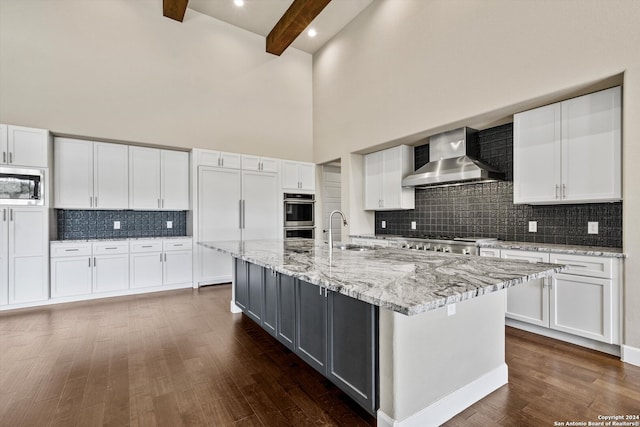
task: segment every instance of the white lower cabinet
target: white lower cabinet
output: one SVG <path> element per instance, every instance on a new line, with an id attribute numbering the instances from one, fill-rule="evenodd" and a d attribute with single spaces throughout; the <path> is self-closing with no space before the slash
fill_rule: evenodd
<path id="1" fill-rule="evenodd" d="M 140 288 L 163 285 L 172 285 L 192 283 L 192 241 L 189 239 L 145 240 L 132 241 L 130 245 L 130 280 L 131 288 Z"/>
<path id="2" fill-rule="evenodd" d="M 621 287 L 620 260 L 616 258 L 530 251 L 485 249 L 480 250 L 481 256 L 500 256 L 501 258 L 526 260 L 530 262 L 548 262 L 567 265 L 568 269 L 549 278 L 535 280 L 507 289 L 506 317 L 518 321 L 559 331 L 609 344 L 620 345 L 620 291 Z"/>

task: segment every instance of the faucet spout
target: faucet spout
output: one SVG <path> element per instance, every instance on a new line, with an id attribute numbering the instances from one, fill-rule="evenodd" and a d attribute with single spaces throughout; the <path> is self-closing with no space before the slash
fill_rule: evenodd
<path id="1" fill-rule="evenodd" d="M 328 242 L 329 250 L 329 262 L 331 265 L 333 248 L 332 225 L 332 219 L 334 214 L 339 214 L 342 218 L 343 224 L 344 226 L 348 225 L 346 218 L 344 214 L 341 210 L 334 210 L 330 213 L 329 218 L 329 228 L 328 226 L 329 236 Z"/>

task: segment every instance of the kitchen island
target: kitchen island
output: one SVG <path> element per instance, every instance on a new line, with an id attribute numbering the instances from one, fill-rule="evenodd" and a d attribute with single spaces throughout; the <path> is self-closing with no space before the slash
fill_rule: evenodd
<path id="1" fill-rule="evenodd" d="M 375 311 L 375 323 L 367 322 L 376 341 L 372 348 L 377 349 L 373 363 L 378 392 L 375 401 L 379 426 L 438 425 L 501 386 L 507 383 L 507 368 L 504 357 L 504 332 L 505 288 L 562 271 L 564 266 L 429 252 L 405 251 L 389 248 L 364 249 L 360 248 L 334 249 L 331 264 L 327 246 L 307 240 L 259 240 L 255 241 L 199 242 L 203 246 L 229 254 L 239 262 L 261 268 L 305 286 L 296 290 L 296 317 L 310 312 L 308 307 L 300 308 L 300 294 L 315 286 L 318 294 L 333 297 L 344 296 Z M 317 360 L 302 350 L 303 359 L 311 363 Z M 334 323 L 334 332 L 350 326 L 346 324 Z M 236 282 L 232 311 L 239 311 L 235 305 L 237 288 Z M 298 332 L 293 338 L 306 338 Z M 331 324 L 330 316 L 322 319 Z M 296 322 L 299 328 L 305 323 Z M 366 318 L 366 310 L 360 318 Z"/>

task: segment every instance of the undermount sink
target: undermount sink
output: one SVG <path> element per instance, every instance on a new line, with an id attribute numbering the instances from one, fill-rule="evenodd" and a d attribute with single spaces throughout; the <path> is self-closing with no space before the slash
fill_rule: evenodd
<path id="1" fill-rule="evenodd" d="M 376 248 L 369 246 L 365 246 L 357 244 L 344 243 L 338 243 L 333 246 L 335 249 L 353 251 L 366 251 L 371 250 Z"/>

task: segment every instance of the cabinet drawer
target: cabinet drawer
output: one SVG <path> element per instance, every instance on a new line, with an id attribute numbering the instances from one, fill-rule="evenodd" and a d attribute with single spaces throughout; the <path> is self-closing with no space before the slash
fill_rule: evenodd
<path id="1" fill-rule="evenodd" d="M 126 241 L 119 241 L 115 242 L 101 242 L 93 243 L 93 255 L 114 254 L 127 254 L 129 251 L 129 243 Z"/>
<path id="2" fill-rule="evenodd" d="M 511 250 L 501 250 L 501 258 L 506 259 L 522 260 L 527 261 L 531 263 L 542 263 L 540 262 L 549 263 L 550 257 L 548 253 L 533 251 Z"/>
<path id="3" fill-rule="evenodd" d="M 50 256 L 53 258 L 59 257 L 82 256 L 90 256 L 92 253 L 92 247 L 90 242 L 86 242 L 84 243 L 52 243 L 50 247 Z"/>
<path id="4" fill-rule="evenodd" d="M 163 240 L 163 247 L 164 251 L 192 250 L 192 241 L 189 237 L 189 239 L 171 239 Z"/>
<path id="5" fill-rule="evenodd" d="M 130 241 L 129 249 L 131 253 L 156 252 L 162 252 L 162 239 L 155 239 L 153 240 L 144 240 Z"/>
<path id="6" fill-rule="evenodd" d="M 586 256 L 581 255 L 561 254 L 557 254 L 551 253 L 551 263 L 564 264 L 568 266 L 568 270 L 563 271 L 563 274 L 569 274 L 602 278 L 612 278 L 613 261 L 611 258 Z"/>
<path id="7" fill-rule="evenodd" d="M 500 258 L 501 254 L 501 250 L 500 249 L 486 248 L 480 248 L 480 256 L 485 257 L 487 257 Z"/>

